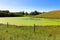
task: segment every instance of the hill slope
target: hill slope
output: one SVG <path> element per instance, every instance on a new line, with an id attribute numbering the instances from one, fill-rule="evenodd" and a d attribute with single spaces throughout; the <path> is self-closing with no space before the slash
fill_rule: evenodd
<path id="1" fill-rule="evenodd" d="M 38 15 L 35 17 L 44 18 L 60 18 L 60 10 L 56 10 L 52 11 L 46 12 L 45 13 Z"/>

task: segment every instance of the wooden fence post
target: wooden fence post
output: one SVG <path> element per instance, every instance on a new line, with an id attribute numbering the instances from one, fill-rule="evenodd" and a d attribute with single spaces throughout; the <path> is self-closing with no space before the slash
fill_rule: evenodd
<path id="1" fill-rule="evenodd" d="M 34 33 L 36 31 L 36 27 L 34 23 Z"/>
<path id="2" fill-rule="evenodd" d="M 7 23 L 7 28 L 8 26 L 8 21 Z"/>

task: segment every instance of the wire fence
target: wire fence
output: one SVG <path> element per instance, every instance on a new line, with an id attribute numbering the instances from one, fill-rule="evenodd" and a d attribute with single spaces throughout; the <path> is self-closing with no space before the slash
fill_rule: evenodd
<path id="1" fill-rule="evenodd" d="M 30 27 L 26 26 L 19 26 L 13 25 L 9 25 L 8 21 L 7 24 L 4 26 L 7 27 L 3 30 L 4 31 L 0 33 L 1 34 L 3 35 L 0 36 L 0 40 L 58 40 L 56 39 L 60 40 L 57 38 L 56 37 L 56 29 L 58 28 L 54 27 L 52 27 L 44 26 L 46 27 L 42 26 L 40 27 L 34 24 L 33 26 L 28 26 Z M 60 27 L 59 26 L 59 28 L 60 28 Z M 59 31 L 60 31 L 60 30 L 59 29 Z M 51 31 L 51 32 L 50 33 L 50 31 Z M 59 35 L 60 35 L 60 34 L 59 33 Z M 59 36 L 58 35 L 58 37 L 59 37 Z"/>

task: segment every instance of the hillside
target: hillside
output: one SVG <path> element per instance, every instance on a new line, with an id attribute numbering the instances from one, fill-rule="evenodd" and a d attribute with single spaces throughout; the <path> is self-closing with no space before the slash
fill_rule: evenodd
<path id="1" fill-rule="evenodd" d="M 42 14 L 36 16 L 36 17 L 43 18 L 58 18 L 56 19 L 60 18 L 60 10 L 55 10 L 47 12 L 46 12 Z"/>

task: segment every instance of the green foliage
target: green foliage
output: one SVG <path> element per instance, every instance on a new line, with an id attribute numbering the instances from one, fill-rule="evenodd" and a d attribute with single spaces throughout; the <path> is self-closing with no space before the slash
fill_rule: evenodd
<path id="1" fill-rule="evenodd" d="M 0 17 L 20 17 L 25 15 L 25 16 L 29 15 L 27 16 L 31 15 L 34 16 L 32 15 L 37 15 L 41 13 L 36 11 L 30 13 L 30 14 L 27 12 L 21 11 L 23 12 L 10 12 L 7 10 L 0 10 Z"/>
<path id="2" fill-rule="evenodd" d="M 40 14 L 40 12 L 34 11 L 35 12 L 31 12 L 30 15 L 36 15 Z"/>
<path id="3" fill-rule="evenodd" d="M 3 17 L 8 16 L 9 12 L 10 11 L 6 10 L 1 11 L 0 9 L 0 17 Z"/>
<path id="4" fill-rule="evenodd" d="M 29 16 L 28 12 L 25 12 L 26 17 L 28 14 Z"/>

